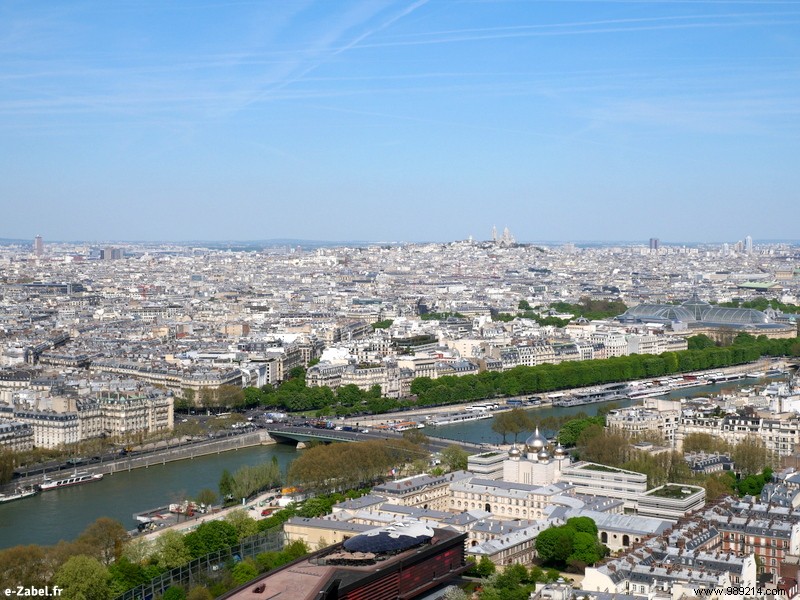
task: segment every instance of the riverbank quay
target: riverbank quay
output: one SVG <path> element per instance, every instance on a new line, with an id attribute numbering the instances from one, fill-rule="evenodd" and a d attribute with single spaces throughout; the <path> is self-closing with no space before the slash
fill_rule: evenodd
<path id="1" fill-rule="evenodd" d="M 156 465 L 163 465 L 170 462 L 193 459 L 199 457 L 242 449 L 255 446 L 273 444 L 277 443 L 266 432 L 261 430 L 220 439 L 211 439 L 172 447 L 168 446 L 141 453 L 133 453 L 107 462 L 77 466 L 77 471 L 109 475 L 120 472 L 128 472 L 134 469 L 147 468 Z M 10 491 L 18 487 L 28 487 L 40 483 L 44 477 L 40 474 L 18 478 L 1 488 L 0 491 Z M 47 474 L 54 479 L 68 476 L 71 470 L 65 469 Z"/>
<path id="2" fill-rule="evenodd" d="M 132 535 L 132 539 L 144 540 L 150 544 L 166 531 L 174 531 L 184 534 L 195 529 L 203 523 L 224 519 L 233 512 L 240 510 L 244 510 L 248 516 L 256 520 L 267 518 L 274 512 L 282 508 L 276 499 L 276 495 L 280 495 L 279 491 L 273 489 L 260 493 L 243 504 L 237 504 L 222 508 L 218 508 L 206 513 L 197 513 L 193 516 L 174 524 Z M 269 509 L 269 514 L 262 514 L 263 509 Z"/>
<path id="3" fill-rule="evenodd" d="M 565 394 L 578 394 L 590 391 L 604 385 L 613 385 L 613 383 L 577 388 L 572 388 L 556 390 L 539 394 L 540 404 L 534 405 L 513 406 L 507 405 L 505 401 L 517 397 L 499 398 L 491 398 L 472 400 L 461 403 L 427 407 L 374 415 L 363 415 L 336 420 L 337 423 L 358 427 L 384 425 L 400 421 L 412 420 L 415 416 L 424 419 L 424 417 L 465 411 L 468 407 L 487 402 L 495 402 L 499 404 L 499 408 L 492 410 L 492 414 L 511 410 L 515 408 L 521 408 L 527 411 L 552 407 L 552 401 L 547 397 L 552 393 Z M 675 373 L 673 377 L 699 377 L 717 373 L 733 375 L 756 371 L 764 371 L 770 368 L 786 369 L 791 364 L 784 360 L 764 358 L 757 361 L 740 365 L 683 373 Z M 649 378 L 640 380 L 628 381 L 624 383 L 634 386 L 647 383 L 660 378 Z M 698 387 L 704 385 L 704 381 L 698 381 Z M 325 417 L 331 421 L 334 417 Z M 521 397 L 526 398 L 531 395 L 525 395 Z M 692 388 L 683 388 L 687 390 Z"/>

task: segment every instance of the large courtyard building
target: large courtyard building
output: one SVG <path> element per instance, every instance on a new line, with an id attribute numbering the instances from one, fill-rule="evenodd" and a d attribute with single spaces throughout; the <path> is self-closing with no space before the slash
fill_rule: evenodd
<path id="1" fill-rule="evenodd" d="M 757 336 L 764 335 L 770 338 L 788 338 L 797 336 L 797 329 L 784 323 L 775 322 L 763 312 L 748 308 L 732 308 L 715 306 L 703 301 L 695 294 L 688 300 L 679 305 L 642 303 L 632 307 L 616 319 L 624 324 L 643 323 L 657 323 L 668 327 L 677 332 L 685 332 L 692 335 L 704 333 L 715 339 L 729 336 L 731 331 L 750 333 Z"/>

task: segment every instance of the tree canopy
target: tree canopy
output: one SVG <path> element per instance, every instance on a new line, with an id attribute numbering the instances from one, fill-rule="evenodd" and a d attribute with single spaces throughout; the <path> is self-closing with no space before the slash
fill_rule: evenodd
<path id="1" fill-rule="evenodd" d="M 608 549 L 597 540 L 597 526 L 591 518 L 587 517 L 569 518 L 566 524 L 549 528 L 539 533 L 536 539 L 536 552 L 544 564 L 561 568 L 568 566 L 577 571 L 581 571 L 587 566 L 595 563 L 600 560 L 608 553 Z"/>
<path id="2" fill-rule="evenodd" d="M 520 408 L 515 408 L 510 411 L 506 411 L 495 414 L 491 429 L 502 436 L 504 445 L 506 442 L 506 436 L 510 434 L 514 436 L 514 442 L 516 443 L 519 434 L 526 431 L 532 431 L 535 425 L 528 413 Z"/>
<path id="3" fill-rule="evenodd" d="M 306 490 L 322 493 L 344 488 L 358 488 L 388 474 L 392 468 L 399 468 L 415 459 L 428 456 L 428 452 L 415 444 L 403 439 L 398 440 L 380 440 L 323 445 L 307 449 L 291 463 L 288 475 L 289 482 L 297 485 Z"/>
<path id="4" fill-rule="evenodd" d="M 216 520 L 203 523 L 193 531 L 188 534 L 184 537 L 184 541 L 187 548 L 193 558 L 197 558 L 214 551 L 229 547 L 237 543 L 238 539 L 238 535 L 235 527 L 231 524 L 225 521 Z"/>

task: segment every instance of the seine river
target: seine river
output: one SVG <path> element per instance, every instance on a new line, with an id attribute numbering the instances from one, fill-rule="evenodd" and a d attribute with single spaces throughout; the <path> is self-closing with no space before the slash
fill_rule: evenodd
<path id="1" fill-rule="evenodd" d="M 97 518 L 104 516 L 119 520 L 126 528 L 133 529 L 136 524 L 132 514 L 169 504 L 183 497 L 192 497 L 205 487 L 216 491 L 222 470 L 227 469 L 232 472 L 244 465 L 253 465 L 270 461 L 275 455 L 284 473 L 298 452 L 292 446 L 281 444 L 248 448 L 109 475 L 99 482 L 42 493 L 31 498 L 0 505 L 0 548 L 32 543 L 45 545 L 73 539 Z M 501 437 L 491 430 L 492 419 L 471 422 L 426 429 L 427 434 L 450 439 L 493 444 L 500 443 Z M 532 417 L 563 416 L 583 412 L 593 416 L 602 404 L 558 408 L 546 407 L 530 410 Z M 745 385 L 752 385 L 754 380 L 744 380 L 739 382 L 694 388 L 674 393 L 674 397 L 705 396 Z M 518 439 L 521 443 L 528 434 L 521 434 Z M 626 401 L 618 404 L 625 406 L 633 402 Z"/>

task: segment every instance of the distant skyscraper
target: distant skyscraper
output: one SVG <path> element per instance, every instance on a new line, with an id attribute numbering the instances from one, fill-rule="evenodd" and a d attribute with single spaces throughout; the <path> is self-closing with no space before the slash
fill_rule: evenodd
<path id="1" fill-rule="evenodd" d="M 659 249 L 660 245 L 660 240 L 657 238 L 650 238 L 649 243 L 649 247 L 651 251 L 656 251 Z"/>
<path id="2" fill-rule="evenodd" d="M 753 242 L 752 237 L 748 235 L 745 239 L 745 253 L 749 255 L 753 254 Z"/>
<path id="3" fill-rule="evenodd" d="M 123 252 L 121 249 L 112 247 L 107 247 L 100 250 L 100 256 L 101 260 L 120 260 L 123 256 Z"/>
<path id="4" fill-rule="evenodd" d="M 43 238 L 39 235 L 37 235 L 34 240 L 33 249 L 35 256 L 42 257 L 44 253 Z"/>
<path id="5" fill-rule="evenodd" d="M 496 243 L 497 243 L 498 239 L 497 229 L 496 226 L 493 226 L 492 231 L 492 241 Z"/>

